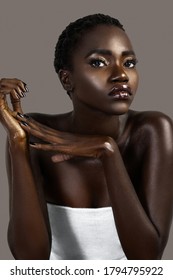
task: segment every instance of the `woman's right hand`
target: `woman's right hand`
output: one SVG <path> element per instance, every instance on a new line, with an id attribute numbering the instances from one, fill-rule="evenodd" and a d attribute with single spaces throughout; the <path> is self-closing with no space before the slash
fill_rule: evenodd
<path id="1" fill-rule="evenodd" d="M 18 79 L 10 79 L 4 78 L 0 80 L 0 121 L 6 130 L 8 135 L 9 141 L 17 143 L 26 142 L 26 133 L 21 127 L 15 117 L 17 113 L 18 112 L 22 113 L 21 103 L 20 99 L 23 98 L 28 90 L 25 83 Z M 7 102 L 7 98 L 8 94 L 10 97 L 12 106 L 11 110 Z"/>

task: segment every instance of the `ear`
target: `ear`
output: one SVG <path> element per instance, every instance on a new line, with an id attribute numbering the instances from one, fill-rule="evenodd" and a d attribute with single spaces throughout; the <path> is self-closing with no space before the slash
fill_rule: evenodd
<path id="1" fill-rule="evenodd" d="M 63 87 L 67 92 L 71 92 L 73 89 L 73 85 L 71 72 L 69 70 L 61 69 L 61 71 L 60 69 L 58 73 L 59 77 L 59 78 Z"/>

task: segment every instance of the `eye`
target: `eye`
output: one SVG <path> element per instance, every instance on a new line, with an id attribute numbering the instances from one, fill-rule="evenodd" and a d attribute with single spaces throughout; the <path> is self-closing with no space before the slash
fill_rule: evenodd
<path id="1" fill-rule="evenodd" d="M 100 68 L 108 65 L 109 64 L 105 61 L 107 60 L 101 59 L 92 59 L 89 64 L 93 67 L 96 68 Z"/>
<path id="2" fill-rule="evenodd" d="M 124 64 L 125 67 L 130 68 L 135 68 L 135 67 L 137 63 L 137 59 L 128 59 Z"/>

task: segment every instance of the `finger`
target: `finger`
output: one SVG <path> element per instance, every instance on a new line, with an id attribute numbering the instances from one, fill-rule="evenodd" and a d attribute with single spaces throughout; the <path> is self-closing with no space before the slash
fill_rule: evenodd
<path id="1" fill-rule="evenodd" d="M 1 110 L 6 110 L 14 117 L 16 117 L 17 112 L 11 110 L 6 100 L 6 95 L 2 95 L 4 96 L 0 96 L 0 106 Z M 22 114 L 21 104 L 20 106 L 19 102 L 20 104 L 20 100 L 16 99 L 14 101 L 14 99 L 11 101 L 14 109 L 19 110 L 20 110 Z"/>
<path id="2" fill-rule="evenodd" d="M 76 148 L 76 144 L 74 142 L 73 144 L 71 143 L 66 144 L 46 143 L 44 144 L 40 143 L 30 142 L 30 146 L 34 148 L 34 149 L 47 151 L 58 152 L 58 154 L 65 154 L 71 156 L 71 157 L 76 156 L 90 156 L 89 153 L 89 151 L 84 147 L 79 147 L 79 144 Z"/>
<path id="3" fill-rule="evenodd" d="M 17 89 L 17 88 L 21 90 L 19 91 L 28 92 L 27 84 L 20 80 L 15 78 L 11 79 L 4 78 L 0 80 L 0 87 L 3 88 L 9 88 L 13 89 L 13 88 Z"/>
<path id="4" fill-rule="evenodd" d="M 36 143 L 30 142 L 30 146 L 36 149 L 40 150 L 49 151 L 53 151 L 60 152 L 60 153 L 65 151 L 66 148 L 65 145 L 59 145 L 50 143 L 46 144 Z"/>
<path id="5" fill-rule="evenodd" d="M 71 137 L 66 137 L 66 134 L 69 134 L 63 132 L 55 131 L 55 133 L 49 133 L 49 130 L 45 130 L 45 131 L 41 129 L 37 128 L 36 129 L 31 126 L 30 122 L 26 120 L 27 121 L 23 120 L 25 121 L 21 121 L 20 123 L 23 129 L 30 134 L 46 142 L 48 142 L 54 144 L 61 144 L 69 145 L 73 140 L 73 142 L 76 140 L 72 139 L 75 137 L 71 135 Z"/>
<path id="6" fill-rule="evenodd" d="M 22 111 L 21 103 L 20 99 L 15 99 L 11 96 L 10 96 L 13 109 L 16 113 L 15 115 L 14 113 L 15 118 L 18 111 L 19 112 L 22 114 L 23 114 L 23 109 Z"/>
<path id="7" fill-rule="evenodd" d="M 69 160 L 74 157 L 74 156 L 66 154 L 64 154 L 58 153 L 60 154 L 53 155 L 51 158 L 54 163 L 62 162 L 65 161 Z"/>
<path id="8" fill-rule="evenodd" d="M 26 121 L 28 120 L 25 119 L 21 121 L 20 120 L 20 124 L 24 130 L 30 134 L 31 134 L 36 137 L 41 139 L 47 142 L 52 142 L 53 139 L 52 139 L 50 135 L 43 133 L 40 129 L 36 129 L 32 128 L 30 123 Z"/>
<path id="9" fill-rule="evenodd" d="M 26 92 L 28 92 L 29 91 L 26 83 L 22 82 L 23 84 L 23 86 Z"/>
<path id="10" fill-rule="evenodd" d="M 56 152 L 59 154 L 63 154 L 68 155 L 72 157 L 80 154 L 76 153 L 75 149 L 73 149 L 73 147 L 69 145 L 53 144 L 49 144 L 51 143 L 46 144 L 36 143 L 30 142 L 30 146 L 35 149 L 40 150 Z"/>
<path id="11" fill-rule="evenodd" d="M 70 133 L 61 132 L 48 127 L 44 125 L 25 115 L 19 113 L 16 117 L 21 123 L 25 131 L 26 131 L 34 136 L 35 136 L 47 142 L 58 143 L 62 143 L 62 141 L 66 135 Z"/>
<path id="12" fill-rule="evenodd" d="M 47 144 L 33 143 L 31 141 L 30 146 L 36 149 L 47 151 L 54 151 L 54 150 L 56 151 L 61 148 L 56 145 Z M 51 156 L 52 161 L 56 163 L 56 162 L 60 162 L 68 160 L 74 157 L 74 155 L 73 155 L 62 153 L 59 152 L 58 154 Z"/>
<path id="13" fill-rule="evenodd" d="M 53 129 L 34 120 L 34 119 L 27 115 L 19 114 L 16 115 L 17 119 L 21 121 L 23 126 L 23 121 L 25 124 L 25 130 L 34 136 L 46 141 L 46 142 L 57 143 L 63 143 L 64 141 L 69 139 L 71 141 L 80 141 L 81 139 L 81 135 L 74 134 L 66 132 Z"/>
<path id="14" fill-rule="evenodd" d="M 14 98 L 18 99 L 20 96 L 17 91 L 13 88 L 1 88 L 0 91 L 1 95 L 4 95 L 11 94 L 13 97 Z"/>
<path id="15" fill-rule="evenodd" d="M 21 89 L 18 85 L 15 89 L 16 92 L 19 98 L 20 97 L 21 98 L 26 96 L 26 95 L 25 91 L 21 90 Z"/>
<path id="16" fill-rule="evenodd" d="M 14 113 L 11 109 L 10 109 L 6 100 L 6 95 L 2 95 L 4 96 L 0 96 L 0 110 L 2 115 L 2 111 L 6 110 L 8 112 L 12 115 L 14 116 L 13 112 Z"/>
<path id="17" fill-rule="evenodd" d="M 33 148 L 39 150 L 55 152 L 57 152 L 57 154 L 52 156 L 52 160 L 55 162 L 58 162 L 61 157 L 65 159 L 65 158 L 69 159 L 73 157 L 79 156 L 86 157 L 99 158 L 100 154 L 99 151 L 93 152 L 89 147 L 88 149 L 82 146 L 77 148 L 75 144 L 61 145 L 62 144 L 55 145 L 57 144 L 50 144 L 32 143 L 31 141 L 30 146 Z M 63 154 L 65 156 L 62 156 Z M 59 156 L 60 154 L 61 156 Z"/>
<path id="18" fill-rule="evenodd" d="M 7 104 L 6 100 L 6 96 L 2 94 L 2 96 L 0 93 L 0 108 L 3 109 L 7 107 L 8 107 Z"/>
<path id="19" fill-rule="evenodd" d="M 64 132 L 58 131 L 45 126 L 38 123 L 33 120 L 33 118 L 30 122 L 30 118 L 28 119 L 24 117 L 26 115 L 23 115 L 23 119 L 21 115 L 20 120 L 22 120 L 20 123 L 24 130 L 30 134 L 38 138 L 43 140 L 43 141 L 60 145 L 70 146 L 73 142 L 77 147 L 77 145 L 81 146 L 84 140 L 85 144 L 86 144 L 91 141 L 91 136 L 81 136 L 81 135 Z M 38 126 L 35 126 L 35 124 L 38 124 Z"/>
<path id="20" fill-rule="evenodd" d="M 25 114 L 24 115 L 22 114 L 17 114 L 16 118 L 20 121 L 24 121 L 25 122 L 29 125 L 31 129 L 39 130 L 44 134 L 50 135 L 51 136 L 55 136 L 57 137 L 61 135 L 61 132 L 57 130 L 51 128 L 36 121 L 31 117 Z M 64 131 L 63 133 L 65 133 Z"/>
<path id="21" fill-rule="evenodd" d="M 26 92 L 28 92 L 28 89 L 25 83 L 20 80 L 16 79 L 1 79 L 0 82 L 0 87 L 1 93 L 9 94 L 14 93 L 11 91 L 15 90 L 16 94 L 20 97 L 24 97 L 26 96 Z"/>
<path id="22" fill-rule="evenodd" d="M 24 95 L 20 90 L 20 89 L 9 88 L 5 87 L 7 88 L 2 88 L 0 89 L 0 93 L 4 95 L 10 94 L 14 99 L 18 99 L 24 97 L 25 97 L 25 93 Z"/>
<path id="23" fill-rule="evenodd" d="M 54 155 L 51 157 L 53 162 L 58 162 L 71 159 L 72 158 L 76 155 L 70 154 L 70 150 L 71 150 L 69 146 L 68 150 L 69 154 L 64 152 L 67 148 L 66 146 L 66 149 L 64 145 L 60 145 L 44 144 L 30 142 L 30 146 L 33 148 L 37 149 L 38 150 L 51 151 L 55 151 L 59 153 L 55 155 Z"/>

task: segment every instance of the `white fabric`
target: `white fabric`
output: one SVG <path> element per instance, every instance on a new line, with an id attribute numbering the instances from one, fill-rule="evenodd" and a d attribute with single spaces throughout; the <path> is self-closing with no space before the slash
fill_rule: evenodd
<path id="1" fill-rule="evenodd" d="M 52 248 L 51 252 L 50 259 L 63 260 L 98 260 L 107 259 L 111 260 L 126 259 L 126 257 L 123 251 L 117 232 L 114 221 L 112 209 L 111 207 L 95 208 L 75 208 L 60 206 L 52 204 L 48 204 L 48 210 L 52 234 Z"/>

